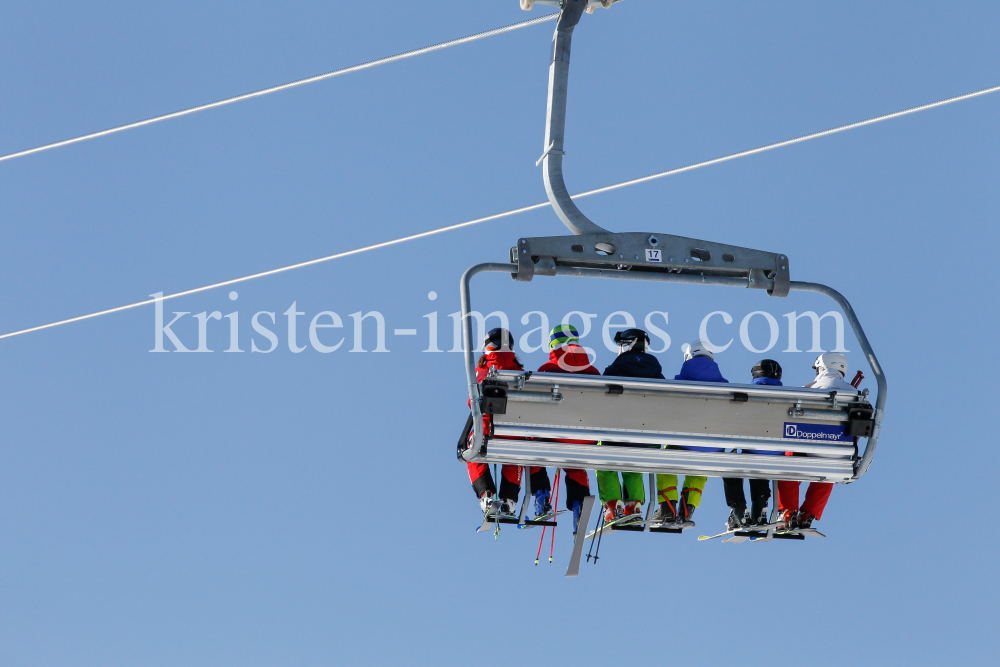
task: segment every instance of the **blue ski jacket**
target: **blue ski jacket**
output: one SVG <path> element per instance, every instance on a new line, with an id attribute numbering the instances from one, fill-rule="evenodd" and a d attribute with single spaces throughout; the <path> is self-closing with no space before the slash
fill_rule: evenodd
<path id="1" fill-rule="evenodd" d="M 723 377 L 716 362 L 708 357 L 699 356 L 688 360 L 683 363 L 680 373 L 673 379 L 680 380 L 728 383 L 728 380 Z"/>
<path id="2" fill-rule="evenodd" d="M 605 369 L 603 375 L 608 376 L 661 379 L 665 379 L 662 373 L 661 365 L 653 355 L 643 352 L 626 352 L 619 355 L 612 364 Z"/>
<path id="3" fill-rule="evenodd" d="M 673 379 L 680 380 L 728 383 L 728 380 L 723 377 L 717 364 L 714 360 L 707 357 L 699 356 L 688 360 L 683 363 L 680 373 Z M 695 447 L 682 447 L 686 450 L 708 452 L 718 452 L 725 451 L 721 448 Z"/>

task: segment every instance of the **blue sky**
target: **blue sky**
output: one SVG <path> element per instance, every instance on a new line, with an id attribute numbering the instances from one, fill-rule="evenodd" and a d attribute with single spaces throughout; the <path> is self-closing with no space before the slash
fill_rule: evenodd
<path id="1" fill-rule="evenodd" d="M 588 216 L 611 230 L 672 233 L 788 254 L 794 279 L 828 283 L 850 298 L 887 373 L 890 392 L 879 451 L 869 473 L 854 485 L 836 487 L 820 528 L 830 537 L 799 544 L 734 545 L 665 536 L 614 535 L 576 581 L 563 578 L 571 531 L 559 526 L 554 565 L 533 566 L 538 534 L 473 535 L 479 509 L 452 448 L 466 415 L 463 368 L 457 352 L 427 353 L 427 314 L 437 311 L 444 350 L 462 271 L 474 263 L 503 260 L 517 237 L 565 233 L 553 213 L 543 210 L 238 286 L 169 302 L 167 311 L 190 312 L 176 330 L 190 348 L 197 344 L 197 312 L 239 312 L 241 348 L 250 350 L 253 314 L 274 311 L 279 344 L 273 353 L 228 354 L 228 321 L 209 322 L 210 354 L 154 354 L 152 307 L 0 342 L 0 662 L 5 665 L 550 664 L 661 660 L 761 664 L 988 664 L 998 613 L 994 515 L 998 461 L 993 433 L 997 280 L 988 250 L 996 244 L 999 97 L 990 96 L 581 201 Z M 287 264 L 544 200 L 540 169 L 551 23 L 343 78 L 0 164 L 0 331 L 5 332 Z M 631 0 L 584 18 L 574 43 L 565 168 L 571 191 L 583 190 L 997 84 L 999 10 L 984 3 L 843 2 L 836 6 Z M 0 153 L 7 153 L 529 18 L 507 0 L 484 3 L 72 3 L 4 5 L 0 10 Z M 814 354 L 786 352 L 785 312 L 830 309 L 818 296 L 776 298 L 735 290 L 540 278 L 528 285 L 489 275 L 476 282 L 475 307 L 510 313 L 516 335 L 524 312 L 598 314 L 668 312 L 671 347 L 658 356 L 669 373 L 708 312 L 731 312 L 734 325 L 714 321 L 719 339 L 738 338 L 718 361 L 730 381 L 746 380 L 757 357 L 739 345 L 738 324 L 750 311 L 767 310 L 784 326 L 775 354 L 791 383 L 805 384 Z M 298 345 L 308 345 L 306 322 L 323 310 L 339 314 L 348 340 L 337 352 L 289 351 L 283 314 L 294 302 L 301 313 Z M 384 315 L 389 353 L 352 353 L 352 312 Z M 695 532 L 717 533 L 727 515 L 720 481 L 710 479 Z M 602 368 L 612 360 L 597 330 L 588 337 Z M 767 330 L 758 316 L 750 334 L 763 347 Z M 418 328 L 416 337 L 393 336 L 394 328 Z M 853 370 L 862 359 L 847 336 Z"/>

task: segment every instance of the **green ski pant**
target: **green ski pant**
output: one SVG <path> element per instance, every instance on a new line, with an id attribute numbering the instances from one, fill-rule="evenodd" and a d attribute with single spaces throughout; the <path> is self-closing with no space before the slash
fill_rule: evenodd
<path id="1" fill-rule="evenodd" d="M 623 500 L 622 485 L 624 485 L 627 500 L 635 500 L 645 504 L 645 493 L 642 473 L 626 472 L 621 472 L 621 483 L 617 471 L 598 471 L 596 473 L 601 504 L 611 501 Z"/>
<path id="2" fill-rule="evenodd" d="M 699 507 L 702 494 L 708 478 L 703 476 L 685 476 L 681 492 L 687 492 L 689 504 L 694 507 Z M 656 482 L 658 495 L 660 502 L 668 499 L 676 502 L 678 498 L 678 477 L 674 475 L 668 475 L 658 474 Z"/>
<path id="3" fill-rule="evenodd" d="M 599 497 L 602 504 L 613 500 L 636 500 L 643 504 L 646 502 L 644 485 L 642 473 L 626 472 L 621 472 L 621 482 L 617 471 L 598 471 L 596 473 L 599 491 Z M 659 445 L 647 445 L 611 442 L 602 442 L 598 445 L 611 446 L 620 446 L 654 448 L 659 449 Z M 623 498 L 622 489 L 623 484 L 625 488 L 625 495 Z"/>

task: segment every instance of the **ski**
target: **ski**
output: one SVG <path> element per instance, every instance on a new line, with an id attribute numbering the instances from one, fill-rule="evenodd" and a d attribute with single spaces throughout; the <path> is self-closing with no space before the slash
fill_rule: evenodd
<path id="1" fill-rule="evenodd" d="M 651 522 L 650 527 L 650 532 L 680 533 L 691 528 L 695 527 L 696 524 L 692 521 L 685 521 L 683 522 Z"/>
<path id="2" fill-rule="evenodd" d="M 527 529 L 539 526 L 557 526 L 555 519 L 559 514 L 562 514 L 569 510 L 560 510 L 558 511 L 550 512 L 536 517 L 533 519 L 527 519 L 522 523 L 517 524 L 519 529 Z"/>
<path id="3" fill-rule="evenodd" d="M 643 531 L 646 521 L 639 515 L 629 515 L 607 522 L 601 527 L 588 534 L 585 539 L 593 539 L 605 532 L 609 534 L 616 531 L 632 530 L 637 531 Z"/>
<path id="4" fill-rule="evenodd" d="M 806 528 L 802 529 L 798 529 L 797 533 L 808 537 L 817 537 L 826 538 L 826 535 L 813 528 Z"/>
<path id="5" fill-rule="evenodd" d="M 801 528 L 786 531 L 776 532 L 774 536 L 777 538 L 792 539 L 803 539 L 806 537 L 821 537 L 825 539 L 826 535 L 813 528 Z"/>
<path id="6" fill-rule="evenodd" d="M 650 525 L 651 521 L 635 521 L 635 522 L 619 524 L 615 525 L 612 532 L 647 532 L 658 533 L 681 534 L 684 529 L 673 524 L 658 524 L 654 526 Z"/>
<path id="7" fill-rule="evenodd" d="M 519 524 L 518 519 L 516 515 L 502 513 L 501 508 L 501 502 L 495 500 L 484 515 L 483 522 L 476 528 L 476 533 L 486 532 L 490 530 L 498 531 L 498 524 Z"/>
<path id="8" fill-rule="evenodd" d="M 765 534 L 760 536 L 750 537 L 750 542 L 767 542 L 775 539 L 794 540 L 803 540 L 804 536 L 795 534 L 790 531 L 785 531 L 783 532 L 777 532 Z"/>
<path id="9" fill-rule="evenodd" d="M 558 523 L 554 520 L 557 515 L 564 513 L 569 510 L 562 510 L 555 512 L 548 513 L 534 519 L 528 519 L 522 524 L 516 515 L 503 513 L 500 509 L 501 505 L 501 501 L 494 501 L 485 514 L 482 522 L 476 529 L 476 533 L 488 532 L 490 530 L 495 530 L 497 524 L 517 525 L 519 529 L 532 528 L 538 526 L 544 526 L 555 527 Z"/>
<path id="10" fill-rule="evenodd" d="M 579 572 L 586 532 L 586 527 L 595 503 L 596 498 L 593 496 L 586 496 L 583 501 L 582 505 L 580 518 L 578 524 L 578 530 L 575 536 L 573 549 L 568 567 L 566 573 L 565 577 L 577 577 Z"/>
<path id="11" fill-rule="evenodd" d="M 780 523 L 772 523 L 768 524 L 756 524 L 748 526 L 740 526 L 739 528 L 731 529 L 719 534 L 710 536 L 699 536 L 699 541 L 704 541 L 711 540 L 730 535 L 734 537 L 738 537 L 743 539 L 727 539 L 722 541 L 737 543 L 742 542 L 749 538 L 758 537 L 764 537 L 767 532 L 777 527 Z"/>
<path id="12" fill-rule="evenodd" d="M 732 529 L 715 535 L 709 536 L 703 535 L 699 536 L 698 541 L 704 541 L 711 540 L 726 536 L 731 535 L 740 529 Z"/>
<path id="13" fill-rule="evenodd" d="M 501 507 L 501 503 L 498 501 L 494 501 L 486 511 L 481 525 L 477 527 L 476 532 L 477 533 L 486 531 L 489 524 L 495 521 L 497 515 L 500 511 Z"/>
<path id="14" fill-rule="evenodd" d="M 802 529 L 797 529 L 781 531 L 776 531 L 772 534 L 769 532 L 766 536 L 756 537 L 750 537 L 751 541 L 769 541 L 772 539 L 780 539 L 803 540 L 807 537 L 821 537 L 825 539 L 826 535 L 813 528 L 804 528 Z"/>

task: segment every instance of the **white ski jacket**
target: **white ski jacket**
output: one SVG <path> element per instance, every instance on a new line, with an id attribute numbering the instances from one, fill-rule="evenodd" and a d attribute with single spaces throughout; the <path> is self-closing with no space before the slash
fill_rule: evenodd
<path id="1" fill-rule="evenodd" d="M 857 389 L 844 380 L 839 371 L 831 369 L 826 369 L 817 375 L 816 379 L 812 383 L 805 385 L 805 387 L 825 389 L 830 389 L 853 396 L 858 393 Z"/>

